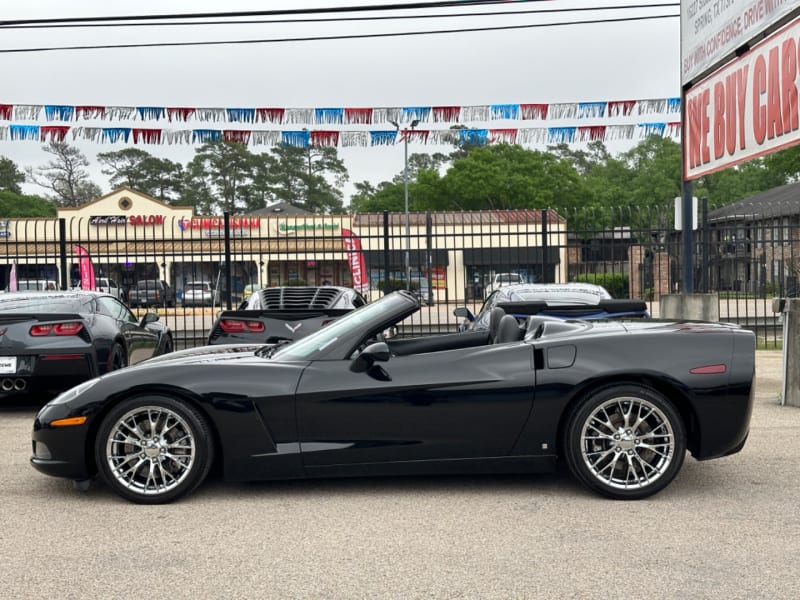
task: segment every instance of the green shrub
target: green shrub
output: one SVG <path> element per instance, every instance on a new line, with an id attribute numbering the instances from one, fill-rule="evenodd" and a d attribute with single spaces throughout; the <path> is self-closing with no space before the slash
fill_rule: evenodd
<path id="1" fill-rule="evenodd" d="M 588 273 L 586 274 L 580 274 L 575 277 L 575 281 L 603 286 L 614 298 L 629 298 L 629 281 L 626 275 L 619 273 Z"/>
<path id="2" fill-rule="evenodd" d="M 384 290 L 384 280 L 378 280 L 377 287 L 379 291 L 385 291 L 385 293 L 389 293 L 398 290 L 402 290 L 406 289 L 406 281 L 399 279 L 390 279 L 388 289 Z M 419 281 L 411 280 L 409 288 L 411 290 L 419 290 L 420 286 Z"/>

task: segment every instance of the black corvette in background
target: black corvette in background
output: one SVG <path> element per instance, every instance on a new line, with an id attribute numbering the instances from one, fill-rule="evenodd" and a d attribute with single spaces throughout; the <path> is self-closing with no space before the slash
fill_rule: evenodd
<path id="1" fill-rule="evenodd" d="M 236 481 L 335 476 L 510 472 L 531 473 L 554 469 L 562 456 L 576 478 L 603 496 L 619 499 L 642 499 L 666 487 L 679 472 L 687 449 L 696 459 L 706 460 L 739 452 L 747 439 L 753 399 L 755 340 L 753 332 L 721 323 L 657 321 L 569 321 L 533 315 L 522 328 L 511 314 L 502 318 L 495 334 L 477 331 L 409 339 L 385 339 L 382 333 L 421 308 L 418 297 L 400 290 L 353 311 L 304 338 L 285 345 L 221 345 L 181 351 L 86 382 L 54 399 L 38 413 L 33 426 L 33 466 L 43 473 L 87 483 L 97 475 L 120 496 L 139 503 L 164 503 L 183 497 L 200 485 L 216 462 L 225 478 Z"/>
<path id="2" fill-rule="evenodd" d="M 94 377 L 173 350 L 172 334 L 155 313 L 147 313 L 140 321 L 116 296 L 92 291 L 65 291 L 35 292 L 11 292 L 0 294 L 0 399 L 24 395 L 51 398 L 58 393 Z"/>
<path id="3" fill-rule="evenodd" d="M 211 328 L 207 341 L 209 345 L 237 343 L 276 343 L 295 340 L 306 336 L 356 308 L 366 304 L 364 297 L 353 289 L 339 286 L 282 286 L 256 290 L 243 302 L 237 310 L 223 311 L 216 318 Z"/>

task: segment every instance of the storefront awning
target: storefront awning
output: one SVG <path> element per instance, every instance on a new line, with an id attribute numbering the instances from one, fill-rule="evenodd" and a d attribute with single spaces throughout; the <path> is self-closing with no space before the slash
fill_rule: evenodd
<path id="1" fill-rule="evenodd" d="M 405 250 L 392 249 L 386 253 L 382 250 L 364 250 L 364 256 L 368 269 L 381 269 L 385 267 L 385 256 L 388 256 L 388 267 L 391 269 L 405 268 Z M 448 252 L 444 249 L 411 249 L 409 252 L 409 262 L 411 267 L 420 270 L 425 269 L 428 263 L 429 256 L 431 266 L 446 266 L 449 264 L 448 259 Z"/>
<path id="2" fill-rule="evenodd" d="M 543 263 L 543 256 L 546 256 L 545 263 L 550 264 L 557 264 L 560 260 L 559 249 L 555 247 L 549 247 L 545 249 L 541 247 L 510 247 L 508 248 L 478 248 L 464 249 L 464 262 L 466 266 L 517 265 L 537 265 Z M 543 250 L 547 251 L 545 255 Z"/>

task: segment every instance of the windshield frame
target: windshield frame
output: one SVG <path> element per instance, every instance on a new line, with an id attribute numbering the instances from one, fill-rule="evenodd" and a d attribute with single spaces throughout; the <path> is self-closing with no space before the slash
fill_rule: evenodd
<path id="1" fill-rule="evenodd" d="M 278 361 L 300 361 L 324 359 L 333 360 L 348 358 L 360 342 L 373 335 L 400 321 L 419 309 L 420 303 L 417 297 L 404 290 L 400 290 L 384 296 L 374 302 L 366 304 L 350 312 L 311 334 L 276 350 L 271 358 Z"/>

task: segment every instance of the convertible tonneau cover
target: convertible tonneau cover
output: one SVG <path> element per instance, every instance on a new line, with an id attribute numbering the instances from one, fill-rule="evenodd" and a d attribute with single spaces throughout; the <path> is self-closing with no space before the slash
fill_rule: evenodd
<path id="1" fill-rule="evenodd" d="M 549 305 L 546 301 L 524 302 L 516 302 L 498 303 L 497 306 L 503 309 L 507 314 L 524 315 L 546 314 L 551 311 L 559 314 L 568 313 L 578 316 L 582 314 L 594 314 L 602 312 L 612 315 L 626 313 L 644 313 L 648 310 L 646 302 L 641 300 L 621 299 L 602 299 L 596 305 L 578 304 L 555 304 Z"/>

